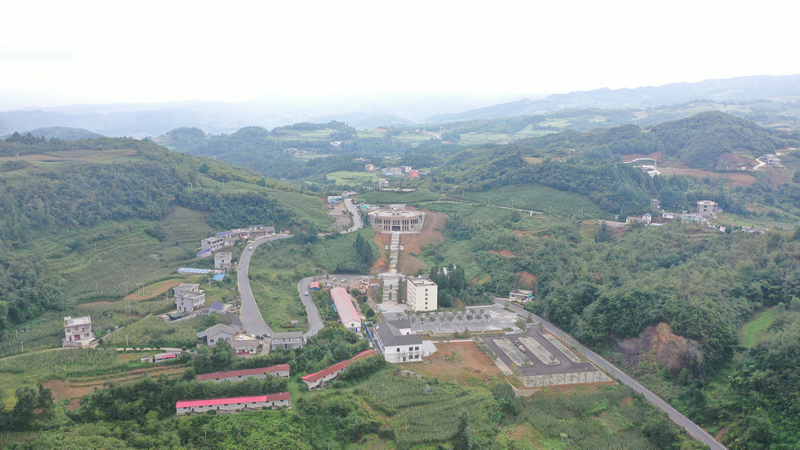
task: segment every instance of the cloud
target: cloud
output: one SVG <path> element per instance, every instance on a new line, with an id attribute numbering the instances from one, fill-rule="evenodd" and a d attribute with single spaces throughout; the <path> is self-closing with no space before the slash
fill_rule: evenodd
<path id="1" fill-rule="evenodd" d="M 64 52 L 48 50 L 38 50 L 4 47 L 6 46 L 0 46 L 0 61 L 12 62 L 15 61 L 42 62 L 49 62 L 69 60 L 76 56 L 73 52 Z"/>

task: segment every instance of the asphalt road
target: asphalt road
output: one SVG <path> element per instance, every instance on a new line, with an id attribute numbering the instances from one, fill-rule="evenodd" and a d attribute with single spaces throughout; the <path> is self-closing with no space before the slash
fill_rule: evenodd
<path id="1" fill-rule="evenodd" d="M 675 409 L 662 399 L 594 352 L 579 343 L 576 348 L 600 368 L 641 394 L 648 400 L 668 414 L 670 418 L 684 428 L 691 436 L 707 445 L 713 450 L 728 450 L 725 446 L 718 442 L 707 432 Z M 540 317 L 533 315 L 533 320 L 542 323 L 545 328 L 558 336 L 567 334 Z M 521 315 L 527 317 L 529 312 L 512 303 L 508 303 L 507 307 Z M 505 301 L 495 299 L 495 303 L 506 305 Z"/>
<path id="2" fill-rule="evenodd" d="M 341 233 L 347 233 L 359 230 L 359 229 L 363 228 L 363 222 L 359 213 L 359 209 L 352 204 L 352 199 L 349 198 L 344 200 L 345 205 L 351 213 L 354 223 L 352 227 L 346 230 Z"/>
<path id="3" fill-rule="evenodd" d="M 309 285 L 312 280 L 313 282 L 313 277 L 308 277 L 301 280 L 298 284 L 298 291 L 301 300 L 306 310 L 309 323 L 309 330 L 303 335 L 307 339 L 317 334 L 324 326 L 323 319 L 322 319 L 317 307 L 310 295 L 304 295 L 309 292 Z"/>
<path id="4" fill-rule="evenodd" d="M 246 246 L 240 257 L 236 268 L 237 272 L 237 279 L 241 302 L 240 320 L 246 333 L 260 336 L 265 334 L 272 335 L 273 331 L 265 322 L 259 310 L 252 293 L 249 281 L 249 265 L 251 256 L 256 247 L 262 243 L 273 240 L 289 238 L 293 236 L 290 235 L 277 235 L 253 242 Z"/>

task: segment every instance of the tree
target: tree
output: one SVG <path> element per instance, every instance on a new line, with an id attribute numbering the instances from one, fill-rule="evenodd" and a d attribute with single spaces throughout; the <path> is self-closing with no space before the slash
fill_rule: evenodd
<path id="1" fill-rule="evenodd" d="M 469 416 L 467 410 L 462 410 L 459 416 L 457 430 L 453 440 L 454 450 L 471 450 L 473 447 L 473 442 Z"/>
<path id="2" fill-rule="evenodd" d="M 21 386 L 14 392 L 17 400 L 13 410 L 14 422 L 11 424 L 18 429 L 24 429 L 29 425 L 37 405 L 37 393 L 32 388 L 25 386 Z"/>
<path id="3" fill-rule="evenodd" d="M 613 235 L 613 231 L 608 226 L 605 221 L 602 221 L 595 234 L 595 242 L 606 242 L 611 240 Z"/>

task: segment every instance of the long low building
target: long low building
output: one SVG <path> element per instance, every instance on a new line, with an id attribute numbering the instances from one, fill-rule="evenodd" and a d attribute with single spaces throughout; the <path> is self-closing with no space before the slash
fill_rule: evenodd
<path id="1" fill-rule="evenodd" d="M 323 386 L 337 377 L 355 360 L 370 357 L 379 353 L 374 350 L 366 350 L 356 355 L 352 358 L 338 363 L 318 372 L 303 376 L 302 379 L 307 385 L 309 389 L 317 388 Z"/>
<path id="2" fill-rule="evenodd" d="M 274 408 L 291 406 L 290 396 L 288 392 L 257 396 L 226 398 L 198 400 L 185 400 L 176 402 L 176 411 L 178 415 L 197 413 L 203 413 L 212 410 L 230 412 L 266 408 Z"/>
<path id="3" fill-rule="evenodd" d="M 267 374 L 279 377 L 290 377 L 290 364 L 282 364 L 273 366 L 262 368 L 246 369 L 222 372 L 218 372 L 196 375 L 196 381 L 207 381 L 212 380 L 217 383 L 225 381 L 243 381 L 248 378 L 252 377 L 261 379 L 265 379 Z"/>
<path id="4" fill-rule="evenodd" d="M 348 330 L 358 333 L 361 329 L 361 320 L 346 289 L 342 287 L 336 287 L 331 290 L 331 295 L 337 312 L 341 322 Z"/>

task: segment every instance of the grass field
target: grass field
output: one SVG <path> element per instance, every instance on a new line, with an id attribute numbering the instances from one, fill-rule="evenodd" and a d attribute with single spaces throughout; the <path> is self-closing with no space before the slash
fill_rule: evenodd
<path id="1" fill-rule="evenodd" d="M 772 307 L 761 312 L 748 322 L 743 325 L 739 332 L 740 346 L 748 349 L 753 347 L 757 343 L 760 336 L 774 321 L 778 317 L 780 310 L 776 307 Z"/>
<path id="2" fill-rule="evenodd" d="M 461 145 L 499 144 L 504 143 L 519 139 L 512 134 L 508 134 L 489 132 L 473 134 L 461 134 Z"/>
<path id="3" fill-rule="evenodd" d="M 596 218 L 609 219 L 609 214 L 590 201 L 588 197 L 575 193 L 562 191 L 536 184 L 506 186 L 484 192 L 463 192 L 463 198 L 470 200 L 486 203 L 487 201 L 494 205 L 537 211 L 549 214 L 552 207 L 552 214 L 565 217 L 578 215 L 581 208 L 584 220 Z"/>
<path id="4" fill-rule="evenodd" d="M 327 174 L 327 179 L 331 180 L 340 185 L 359 185 L 372 182 L 377 182 L 378 174 L 374 172 L 341 171 L 338 171 Z"/>

